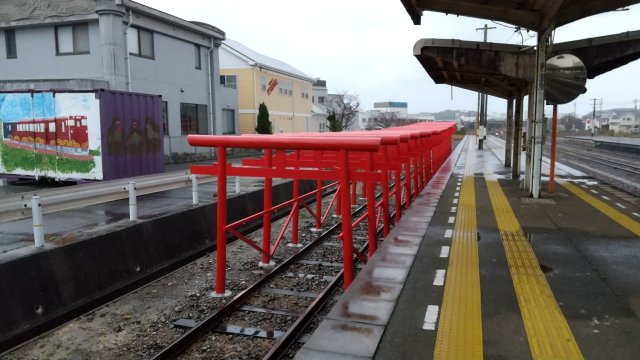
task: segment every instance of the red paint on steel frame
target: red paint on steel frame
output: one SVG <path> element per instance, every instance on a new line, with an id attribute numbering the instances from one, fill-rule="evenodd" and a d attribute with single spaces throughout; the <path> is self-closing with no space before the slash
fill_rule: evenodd
<path id="1" fill-rule="evenodd" d="M 401 196 L 404 191 L 407 207 L 417 196 L 451 152 L 451 136 L 455 129 L 455 124 L 451 122 L 439 123 L 425 123 L 383 130 L 367 132 L 228 136 L 189 135 L 188 140 L 191 145 L 217 147 L 219 156 L 218 162 L 208 166 L 192 166 L 192 173 L 218 175 L 218 223 L 216 231 L 217 239 L 226 239 L 227 231 L 246 241 L 234 228 L 245 222 L 262 217 L 265 228 L 262 246 L 249 244 L 261 252 L 261 264 L 269 263 L 289 223 L 292 223 L 292 244 L 298 244 L 298 209 L 301 205 L 314 215 L 316 228 L 320 228 L 332 205 L 328 207 L 326 213 L 322 216 L 321 193 L 330 186 L 322 186 L 322 180 L 337 180 L 336 208 L 343 218 L 343 229 L 339 236 L 343 243 L 343 259 L 345 275 L 345 289 L 354 280 L 354 258 L 362 258 L 362 254 L 355 254 L 353 247 L 353 227 L 366 219 L 370 246 L 370 255 L 375 253 L 377 242 L 376 234 L 382 217 L 382 229 L 385 236 L 389 233 L 389 205 L 391 196 L 395 196 L 396 206 L 396 220 L 401 216 Z M 226 176 L 244 176 L 261 177 L 265 179 L 264 211 L 231 224 L 226 224 Z M 275 206 L 271 203 L 272 197 L 271 181 L 273 177 L 294 179 L 293 199 Z M 366 214 L 354 222 L 351 216 L 351 182 L 362 182 L 368 206 Z M 243 160 L 241 166 L 232 166 L 226 162 L 226 148 L 242 148 L 265 149 L 265 157 Z M 216 286 L 215 291 L 217 295 L 225 295 L 226 241 L 221 240 L 217 242 Z M 269 228 L 271 224 L 271 213 L 288 205 L 293 208 L 272 248 Z M 317 180 L 318 190 L 300 196 L 298 182 L 302 179 Z M 316 195 L 315 212 L 299 200 Z M 379 204 L 375 202 L 374 193 L 377 182 L 382 186 L 383 197 Z M 391 178 L 395 178 L 395 188 L 390 192 L 388 186 Z M 288 155 L 283 150 L 295 150 Z"/>

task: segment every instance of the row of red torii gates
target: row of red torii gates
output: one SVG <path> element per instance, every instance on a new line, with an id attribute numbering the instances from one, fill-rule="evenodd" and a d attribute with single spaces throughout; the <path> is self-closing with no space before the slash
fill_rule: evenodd
<path id="1" fill-rule="evenodd" d="M 306 209 L 315 219 L 315 230 L 320 230 L 335 202 L 335 215 L 342 215 L 343 230 L 338 236 L 342 243 L 345 288 L 349 286 L 354 277 L 354 258 L 367 259 L 353 248 L 353 228 L 364 221 L 368 224 L 369 257 L 375 253 L 377 246 L 377 231 L 382 230 L 385 238 L 389 231 L 391 222 L 390 203 L 393 199 L 396 211 L 394 221 L 398 221 L 402 214 L 402 205 L 408 207 L 451 153 L 451 138 L 456 129 L 456 122 L 427 122 L 381 130 L 331 133 L 305 133 L 266 135 L 223 136 L 217 135 L 188 135 L 188 141 L 191 146 L 214 147 L 217 151 L 217 161 L 209 165 L 191 165 L 191 173 L 217 176 L 216 269 L 215 291 L 213 296 L 227 296 L 232 293 L 225 289 L 226 275 L 226 239 L 228 233 L 243 241 L 261 253 L 260 266 L 268 266 L 290 223 L 291 225 L 291 246 L 298 246 L 299 220 L 299 210 Z M 264 205 L 262 211 L 232 223 L 227 223 L 227 176 L 254 177 L 264 178 Z M 272 178 L 293 179 L 293 194 L 290 200 L 276 205 L 272 204 Z M 242 225 L 261 218 L 263 222 L 263 237 L 261 246 L 240 234 L 237 228 Z M 231 148 L 264 150 L 264 156 L 257 158 L 243 159 L 240 165 L 233 165 L 227 162 L 227 151 Z M 291 210 L 277 238 L 272 243 L 271 234 L 271 217 L 274 212 L 290 206 Z M 362 196 L 366 199 L 367 213 L 354 221 L 351 215 L 351 205 L 356 203 L 356 183 L 362 183 Z M 300 180 L 317 180 L 316 190 L 300 195 Z M 331 187 L 337 188 L 333 198 L 323 213 L 322 204 L 322 194 Z M 378 184 L 382 192 L 380 201 L 376 202 L 375 192 Z M 307 200 L 315 195 L 315 210 L 307 205 Z"/>

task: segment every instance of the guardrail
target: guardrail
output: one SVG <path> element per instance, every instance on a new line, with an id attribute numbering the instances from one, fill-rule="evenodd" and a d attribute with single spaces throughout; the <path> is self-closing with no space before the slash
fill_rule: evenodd
<path id="1" fill-rule="evenodd" d="M 174 172 L 150 175 L 127 179 L 122 179 L 83 184 L 64 188 L 43 190 L 3 196 L 0 205 L 0 223 L 18 220 L 32 217 L 33 223 L 34 242 L 36 247 L 44 247 L 44 233 L 43 214 L 50 213 L 129 198 L 129 220 L 133 221 L 137 220 L 137 196 L 155 193 L 190 186 L 192 187 L 192 204 L 199 204 L 198 184 L 215 181 L 216 177 L 205 175 L 196 176 L 187 170 Z M 239 177 L 236 177 L 236 193 L 240 192 Z"/>
<path id="2" fill-rule="evenodd" d="M 0 223 L 32 217 L 32 198 L 38 195 L 43 215 L 44 214 L 129 198 L 130 182 L 133 182 L 136 195 L 143 195 L 180 188 L 192 185 L 192 177 L 189 170 L 144 176 L 128 179 L 111 180 L 93 183 L 82 184 L 64 188 L 40 190 L 1 197 L 3 201 L 0 205 Z M 210 176 L 198 176 L 197 183 L 204 183 L 214 181 L 216 177 Z"/>

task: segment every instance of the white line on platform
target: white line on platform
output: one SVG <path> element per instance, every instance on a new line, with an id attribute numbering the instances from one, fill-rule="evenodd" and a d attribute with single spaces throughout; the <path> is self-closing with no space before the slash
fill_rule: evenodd
<path id="1" fill-rule="evenodd" d="M 453 199 L 453 203 L 456 204 L 458 203 L 458 199 Z"/>
<path id="2" fill-rule="evenodd" d="M 615 203 L 615 205 L 623 209 L 627 209 L 625 208 L 627 207 L 619 203 Z"/>
<path id="3" fill-rule="evenodd" d="M 593 193 L 596 194 L 600 193 L 598 191 L 591 189 L 593 190 L 589 190 Z"/>
<path id="4" fill-rule="evenodd" d="M 441 269 L 437 269 L 436 272 L 433 283 L 434 286 L 443 286 L 445 281 L 446 271 L 447 270 Z"/>
<path id="5" fill-rule="evenodd" d="M 455 192 L 454 196 L 457 197 L 459 197 L 459 192 Z"/>
<path id="6" fill-rule="evenodd" d="M 447 258 L 449 255 L 450 247 L 448 246 L 442 246 L 440 254 L 441 259 L 442 258 Z"/>
<path id="7" fill-rule="evenodd" d="M 450 224 L 454 223 L 455 221 L 455 217 L 449 217 L 448 222 Z"/>
<path id="8" fill-rule="evenodd" d="M 612 199 L 606 196 L 602 196 L 603 199 L 611 201 L 610 200 Z"/>
<path id="9" fill-rule="evenodd" d="M 640 218 L 640 214 L 633 212 L 632 215 L 633 215 Z"/>
<path id="10" fill-rule="evenodd" d="M 457 186 L 456 189 L 456 191 L 460 191 L 460 186 Z"/>
<path id="11" fill-rule="evenodd" d="M 451 229 L 447 229 L 445 232 L 445 233 L 444 237 L 447 238 L 451 238 L 453 233 L 453 230 Z"/>
<path id="12" fill-rule="evenodd" d="M 423 330 L 435 330 L 438 316 L 439 308 L 437 305 L 428 305 L 425 315 L 424 320 L 423 326 Z"/>
<path id="13" fill-rule="evenodd" d="M 456 213 L 457 211 L 457 207 L 451 207 L 451 211 L 452 213 Z"/>

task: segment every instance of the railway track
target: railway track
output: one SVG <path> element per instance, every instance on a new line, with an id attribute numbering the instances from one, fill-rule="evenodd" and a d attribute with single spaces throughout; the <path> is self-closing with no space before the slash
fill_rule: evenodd
<path id="1" fill-rule="evenodd" d="M 578 145 L 571 145 L 560 142 L 557 143 L 557 157 L 558 161 L 587 173 L 599 180 L 612 185 L 634 195 L 635 197 L 640 196 L 640 156 L 626 153 L 609 150 L 584 148 Z M 550 156 L 549 144 L 544 147 L 544 156 Z"/>
<path id="2" fill-rule="evenodd" d="M 228 279 L 229 286 L 237 295 L 231 299 L 211 299 L 206 295 L 211 289 L 211 274 L 213 262 L 207 257 L 201 258 L 198 264 L 184 266 L 196 267 L 201 270 L 178 270 L 187 273 L 176 277 L 171 274 L 131 294 L 143 298 L 136 300 L 123 300 L 126 304 L 121 304 L 119 299 L 66 324 L 39 339 L 25 344 L 14 352 L 5 354 L 7 359 L 30 358 L 53 346 L 52 357 L 60 350 L 57 344 L 69 342 L 69 328 L 84 329 L 78 336 L 75 352 L 82 348 L 84 359 L 99 355 L 103 358 L 171 358 L 182 352 L 181 358 L 280 358 L 292 344 L 299 346 L 300 330 L 305 327 L 332 294 L 341 292 L 342 266 L 341 244 L 333 234 L 341 227 L 337 222 L 331 229 L 303 248 L 287 250 L 275 256 L 276 262 L 282 262 L 288 256 L 298 252 L 293 258 L 268 272 L 257 267 L 258 258 L 255 251 L 240 244 L 234 244 L 233 255 L 241 254 L 232 266 Z M 359 247 L 364 254 L 366 242 L 366 223 L 354 229 L 354 247 Z M 301 228 L 306 243 L 317 237 Z M 181 291 L 186 293 L 187 299 L 176 302 L 171 298 L 182 297 Z M 74 355 L 63 351 L 59 358 L 65 358 Z M 102 334 L 115 324 L 113 334 Z M 104 349 L 105 338 L 114 345 Z M 260 230 L 251 235 L 260 239 Z M 119 336 L 135 338 L 113 340 Z M 185 289 L 181 282 L 192 284 Z M 74 343 L 64 344 L 73 350 Z M 245 284 L 255 282 L 249 288 Z M 91 335 L 91 327 L 96 333 Z"/>
<path id="3" fill-rule="evenodd" d="M 248 336 L 270 340 L 274 343 L 263 359 L 279 359 L 299 335 L 302 330 L 325 303 L 330 295 L 342 282 L 343 271 L 340 270 L 339 254 L 334 254 L 333 259 L 314 260 L 312 253 L 326 241 L 341 227 L 341 223 L 337 223 L 311 243 L 306 246 L 299 252 L 275 268 L 245 290 L 237 295 L 223 307 L 200 322 L 152 358 L 157 359 L 172 359 L 183 353 L 196 352 L 203 347 L 203 336 L 212 331 L 217 333 L 238 336 Z M 251 325 L 234 323 L 243 317 L 242 312 L 254 314 L 250 318 L 257 323 Z M 319 292 L 301 290 L 309 286 L 309 282 L 326 283 Z M 282 303 L 293 303 L 300 305 L 305 303 L 307 307 L 299 311 L 292 310 L 290 306 L 282 306 Z M 247 349 L 252 354 L 246 356 L 255 357 L 255 348 Z M 195 343 L 200 344 L 194 349 L 188 348 Z M 281 304 L 279 308 L 274 308 L 272 304 Z M 268 300 L 265 305 L 264 294 Z M 289 327 L 283 329 L 284 324 Z M 264 306 L 255 306 L 260 303 Z"/>
<path id="4" fill-rule="evenodd" d="M 558 145 L 558 150 L 575 157 L 588 161 L 611 167 L 615 169 L 629 172 L 633 174 L 640 175 L 640 156 L 616 151 L 599 149 L 588 149 L 575 145 L 571 145 L 560 143 Z"/>

